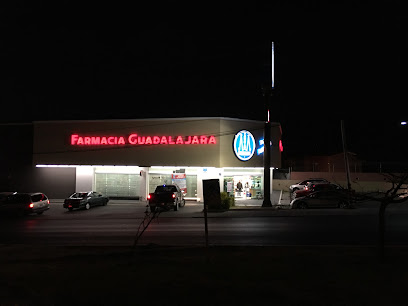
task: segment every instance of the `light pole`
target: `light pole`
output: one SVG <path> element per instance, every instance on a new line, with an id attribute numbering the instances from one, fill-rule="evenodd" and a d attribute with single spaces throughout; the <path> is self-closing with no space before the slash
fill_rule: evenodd
<path id="1" fill-rule="evenodd" d="M 351 190 L 350 175 L 349 164 L 347 147 L 346 142 L 346 137 L 345 133 L 344 120 L 341 120 L 341 127 L 342 141 L 343 151 L 344 153 L 345 167 L 347 179 L 348 192 L 349 191 Z"/>
<path id="2" fill-rule="evenodd" d="M 272 95 L 274 87 L 274 42 L 272 42 L 271 57 L 271 86 L 268 85 L 262 88 L 263 95 L 265 99 L 266 121 L 264 125 L 264 154 L 263 158 L 264 174 L 264 197 L 262 207 L 272 207 L 271 198 L 271 189 L 270 187 L 271 183 L 270 170 L 271 164 L 270 166 L 271 149 L 270 145 L 271 139 L 271 133 L 270 110 L 270 99 Z"/>
<path id="3" fill-rule="evenodd" d="M 264 125 L 264 152 L 263 156 L 264 176 L 264 197 L 262 207 L 272 207 L 272 205 L 270 197 L 271 193 L 270 186 L 271 181 L 270 174 L 270 169 L 271 165 L 270 164 L 271 148 L 270 144 L 271 140 L 271 124 L 269 116 L 269 101 L 273 91 L 269 88 L 263 88 L 263 94 L 265 98 L 265 103 L 267 115 L 267 119 Z"/>
<path id="4" fill-rule="evenodd" d="M 406 138 L 406 134 L 405 134 L 408 124 L 408 122 L 406 121 L 401 121 L 400 124 L 401 128 L 399 134 L 400 135 L 399 137 L 400 139 L 404 139 Z M 404 147 L 404 142 L 401 142 L 401 147 L 400 151 L 402 152 L 403 156 L 407 156 L 406 152 L 407 152 L 405 145 Z M 406 165 L 405 158 L 403 162 L 405 164 L 400 168 L 404 168 L 405 172 L 408 172 L 408 165 L 407 163 Z"/>

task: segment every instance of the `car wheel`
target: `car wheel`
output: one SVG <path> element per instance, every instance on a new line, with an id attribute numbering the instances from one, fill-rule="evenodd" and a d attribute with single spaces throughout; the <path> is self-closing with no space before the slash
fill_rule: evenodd
<path id="1" fill-rule="evenodd" d="M 179 206 L 179 202 L 178 204 L 177 200 L 174 206 L 174 211 L 178 211 Z"/>
<path id="2" fill-rule="evenodd" d="M 37 212 L 37 215 L 39 215 L 43 214 L 43 211 L 39 212 Z"/>
<path id="3" fill-rule="evenodd" d="M 307 209 L 308 207 L 306 203 L 304 202 L 300 202 L 297 207 L 300 209 Z"/>
<path id="4" fill-rule="evenodd" d="M 85 209 L 88 210 L 92 207 L 91 206 L 89 202 L 87 204 L 86 202 Z"/>
<path id="5" fill-rule="evenodd" d="M 73 211 L 73 207 L 69 207 L 68 209 L 69 211 Z"/>
<path id="6" fill-rule="evenodd" d="M 182 200 L 182 205 L 180 206 L 184 207 L 185 205 L 185 199 Z"/>
<path id="7" fill-rule="evenodd" d="M 348 201 L 341 201 L 338 206 L 340 208 L 341 208 L 345 209 L 349 207 L 348 203 L 346 202 Z"/>
<path id="8" fill-rule="evenodd" d="M 150 211 L 151 213 L 155 212 L 156 208 L 156 206 L 150 206 Z"/>
<path id="9" fill-rule="evenodd" d="M 108 202 L 106 199 L 103 203 L 103 206 L 106 206 Z"/>
<path id="10" fill-rule="evenodd" d="M 293 200 L 295 198 L 296 192 L 296 191 L 300 189 L 297 188 L 294 188 L 290 194 L 291 199 Z"/>

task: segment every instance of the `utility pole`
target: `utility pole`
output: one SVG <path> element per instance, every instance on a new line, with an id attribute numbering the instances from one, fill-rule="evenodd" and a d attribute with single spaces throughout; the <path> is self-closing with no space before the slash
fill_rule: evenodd
<path id="1" fill-rule="evenodd" d="M 271 198 L 271 193 L 270 186 L 271 182 L 270 173 L 270 169 L 271 165 L 270 164 L 271 148 L 270 144 L 271 140 L 271 123 L 269 119 L 269 109 L 268 107 L 270 98 L 272 95 L 272 90 L 268 88 L 263 88 L 263 94 L 265 98 L 265 103 L 267 110 L 267 119 L 264 125 L 264 152 L 263 156 L 264 176 L 264 197 L 262 207 L 272 207 Z"/>
<path id="2" fill-rule="evenodd" d="M 344 120 L 341 120 L 341 126 L 342 142 L 344 155 L 345 167 L 347 179 L 347 184 L 349 192 L 351 189 L 350 176 L 349 163 L 348 158 L 348 154 L 346 142 L 346 137 L 345 133 Z"/>
<path id="3" fill-rule="evenodd" d="M 274 87 L 274 42 L 272 42 L 272 46 L 271 79 L 271 86 L 267 85 L 262 88 L 263 94 L 265 98 L 266 121 L 264 125 L 264 152 L 263 156 L 264 174 L 264 197 L 262 207 L 272 207 L 271 198 L 271 192 L 270 188 L 271 182 L 270 168 L 271 168 L 270 162 L 271 152 L 271 145 L 270 147 L 271 139 L 271 133 L 270 110 L 270 102 L 272 95 Z"/>

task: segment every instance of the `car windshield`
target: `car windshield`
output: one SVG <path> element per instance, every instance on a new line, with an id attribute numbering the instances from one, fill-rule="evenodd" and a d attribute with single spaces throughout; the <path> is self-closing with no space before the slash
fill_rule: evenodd
<path id="1" fill-rule="evenodd" d="M 86 192 L 78 192 L 80 193 L 75 193 L 71 195 L 71 198 L 82 198 L 87 197 L 88 193 Z"/>
<path id="2" fill-rule="evenodd" d="M 156 192 L 177 192 L 177 188 L 174 186 L 157 186 L 156 188 Z"/>
<path id="3" fill-rule="evenodd" d="M 35 195 L 31 195 L 31 198 L 32 202 L 37 202 L 45 200 L 47 200 L 46 196 L 43 194 L 33 194 Z"/>

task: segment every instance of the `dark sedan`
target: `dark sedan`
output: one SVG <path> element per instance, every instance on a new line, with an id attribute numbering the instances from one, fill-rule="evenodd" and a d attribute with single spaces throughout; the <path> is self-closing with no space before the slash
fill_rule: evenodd
<path id="1" fill-rule="evenodd" d="M 345 208 L 349 207 L 349 200 L 347 192 L 340 190 L 324 190 L 322 191 L 317 191 L 303 197 L 295 198 L 290 204 L 291 208 L 297 208 L 301 209 L 312 208 L 321 208 L 330 207 L 341 208 Z"/>
<path id="2" fill-rule="evenodd" d="M 64 202 L 63 207 L 71 211 L 74 209 L 79 209 L 83 208 L 87 210 L 89 210 L 91 207 L 96 206 L 102 205 L 103 206 L 107 205 L 109 198 L 97 192 L 93 191 L 88 191 L 90 192 L 77 192 L 73 194 L 68 198 L 64 200 Z"/>

